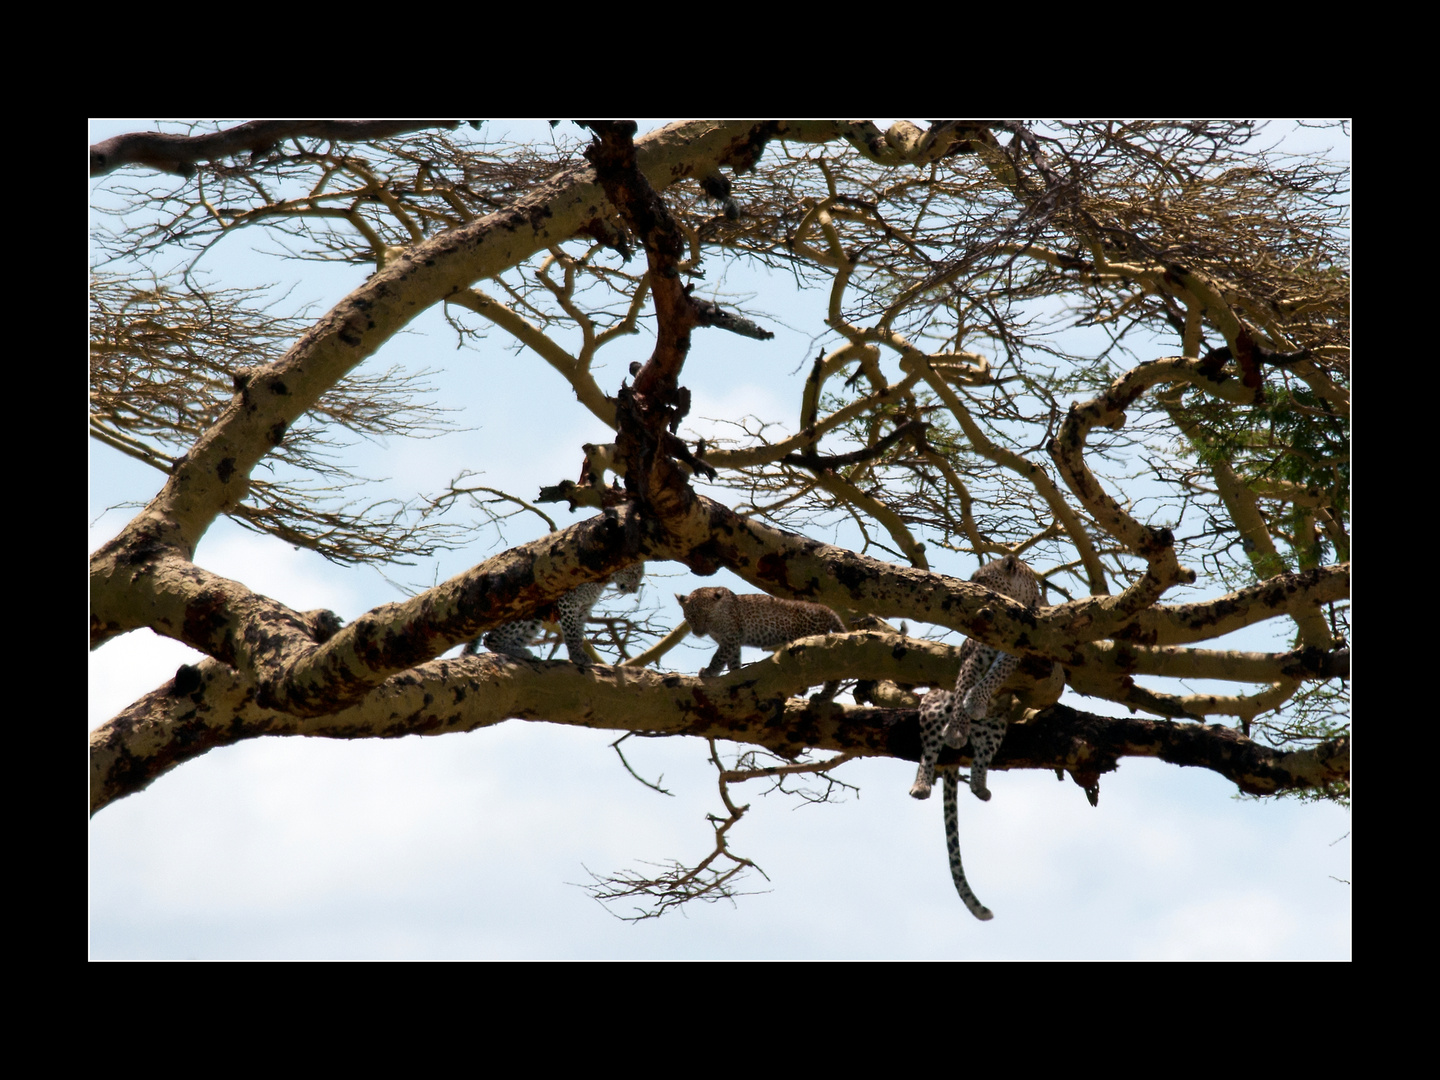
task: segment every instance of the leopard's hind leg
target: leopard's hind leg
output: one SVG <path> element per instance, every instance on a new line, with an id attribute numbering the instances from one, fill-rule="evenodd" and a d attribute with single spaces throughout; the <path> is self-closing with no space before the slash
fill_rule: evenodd
<path id="1" fill-rule="evenodd" d="M 973 794 L 983 801 L 989 801 L 991 794 L 986 783 L 988 768 L 1003 740 L 1008 725 L 1004 718 L 986 718 L 973 720 L 970 731 L 970 742 L 972 750 L 972 765 L 970 777 L 970 787 Z"/>
<path id="2" fill-rule="evenodd" d="M 921 761 L 909 795 L 917 799 L 929 799 L 934 784 L 936 763 L 952 718 L 953 695 L 946 690 L 932 689 L 921 702 L 919 713 L 921 748 Z"/>
<path id="3" fill-rule="evenodd" d="M 518 659 L 531 660 L 538 659 L 528 647 L 540 633 L 543 625 L 537 620 L 523 620 L 515 622 L 503 624 L 484 636 L 483 645 L 492 652 Z M 471 643 L 465 649 L 466 655 L 475 653 L 475 644 Z"/>
<path id="4" fill-rule="evenodd" d="M 972 748 L 971 790 L 980 800 L 988 801 L 991 795 L 986 784 L 987 770 L 1004 737 L 1007 725 L 1005 719 L 991 716 L 994 692 L 1006 681 L 1019 665 L 1019 657 L 994 650 L 985 650 L 978 663 L 962 669 L 960 683 L 957 687 L 953 709 L 957 717 L 967 719 L 968 739 Z"/>

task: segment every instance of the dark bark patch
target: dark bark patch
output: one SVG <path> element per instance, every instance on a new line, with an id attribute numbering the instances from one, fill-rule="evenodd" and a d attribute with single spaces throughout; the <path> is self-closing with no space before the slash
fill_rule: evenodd
<path id="1" fill-rule="evenodd" d="M 870 576 L 863 567 L 846 562 L 842 562 L 834 568 L 834 574 L 837 581 L 840 585 L 853 594 L 860 590 L 870 580 Z"/>
<path id="2" fill-rule="evenodd" d="M 682 561 L 699 576 L 706 577 L 713 576 L 724 563 L 721 547 L 713 538 L 693 548 L 684 556 Z"/>
<path id="3" fill-rule="evenodd" d="M 177 669 L 168 695 L 175 697 L 186 697 L 192 695 L 200 688 L 202 681 L 200 669 L 194 665 L 182 665 Z"/>
<path id="4" fill-rule="evenodd" d="M 227 663 L 233 664 L 235 660 L 233 640 L 225 631 L 229 624 L 229 598 L 223 589 L 207 589 L 202 591 L 185 606 L 184 636 L 186 641 L 208 643 L 213 655 Z"/>
<path id="5" fill-rule="evenodd" d="M 762 556 L 756 565 L 756 574 L 763 580 L 776 583 L 788 587 L 788 579 L 789 559 L 785 554 L 772 552 Z"/>

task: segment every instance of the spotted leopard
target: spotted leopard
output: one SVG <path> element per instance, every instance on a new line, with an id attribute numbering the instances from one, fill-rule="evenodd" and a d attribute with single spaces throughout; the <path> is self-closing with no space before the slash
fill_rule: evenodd
<path id="1" fill-rule="evenodd" d="M 1014 673 L 1020 658 L 967 638 L 960 651 L 961 666 L 953 694 L 930 693 L 922 703 L 920 711 L 922 757 L 910 794 L 917 799 L 928 799 L 933 786 L 936 762 L 942 746 L 963 747 L 968 740 L 972 745 L 971 791 L 982 801 L 991 798 L 986 783 L 988 766 L 1004 737 L 1005 719 L 987 717 L 995 691 Z M 1040 603 L 1039 581 L 1031 568 L 1012 554 L 984 565 L 970 578 L 1033 609 Z"/>
<path id="2" fill-rule="evenodd" d="M 992 797 L 986 785 L 987 768 L 1004 738 L 1007 723 L 1003 717 L 988 717 L 994 693 L 1017 668 L 1020 658 L 968 638 L 960 650 L 961 667 L 954 691 L 932 690 L 920 704 L 922 760 L 910 795 L 920 799 L 929 798 L 934 779 L 936 761 L 942 746 L 958 748 L 971 743 L 972 767 L 969 783 L 973 794 L 987 802 Z M 944 826 L 952 878 L 958 894 L 974 916 L 982 921 L 993 919 L 993 913 L 981 903 L 969 885 L 962 866 L 958 835 L 958 786 L 954 769 L 943 773 Z M 1033 609 L 1040 603 L 1039 581 L 1031 569 L 1012 554 L 981 567 L 971 578 Z"/>
<path id="3" fill-rule="evenodd" d="M 801 637 L 846 632 L 845 624 L 833 610 L 818 603 L 783 599 L 764 594 L 736 594 L 724 587 L 705 587 L 684 596 L 674 594 L 695 636 L 710 636 L 720 645 L 713 659 L 699 674 L 703 677 L 713 677 L 740 666 L 741 647 L 745 645 L 772 650 Z M 825 683 L 821 696 L 830 700 L 838 689 L 838 681 Z"/>
<path id="4" fill-rule="evenodd" d="M 607 584 L 614 584 L 621 593 L 630 594 L 639 591 L 644 571 L 643 561 L 624 568 L 607 579 L 585 583 L 566 593 L 556 602 L 557 618 L 570 660 L 580 666 L 587 666 L 591 663 L 584 649 L 584 630 L 591 611 Z M 534 660 L 538 658 L 527 648 L 540 634 L 543 624 L 541 619 L 529 619 L 503 624 L 484 636 L 483 643 L 490 651 L 520 659 Z M 464 649 L 465 654 L 475 654 L 479 642 L 470 642 Z"/>

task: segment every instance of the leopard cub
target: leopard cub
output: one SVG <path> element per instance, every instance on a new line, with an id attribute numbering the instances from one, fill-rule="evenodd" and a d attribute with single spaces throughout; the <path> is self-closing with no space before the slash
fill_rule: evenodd
<path id="1" fill-rule="evenodd" d="M 725 587 L 707 587 L 696 590 L 687 596 L 675 595 L 694 635 L 712 637 L 720 645 L 714 658 L 699 674 L 705 677 L 716 676 L 740 666 L 741 647 L 745 645 L 772 650 L 801 637 L 846 632 L 847 628 L 834 610 L 818 603 L 783 599 L 764 594 L 735 594 Z M 827 683 L 825 697 L 833 697 L 835 684 Z"/>
<path id="2" fill-rule="evenodd" d="M 578 666 L 588 666 L 591 662 L 585 652 L 584 641 L 585 626 L 592 609 L 608 584 L 613 584 L 621 594 L 632 594 L 640 589 L 644 571 L 644 562 L 623 568 L 605 580 L 584 583 L 563 595 L 546 615 L 552 615 L 560 627 L 570 660 Z M 483 645 L 491 651 L 518 659 L 531 660 L 537 659 L 528 647 L 542 631 L 542 618 L 534 618 L 501 625 L 483 637 Z M 463 650 L 464 655 L 474 655 L 480 642 L 470 642 Z"/>

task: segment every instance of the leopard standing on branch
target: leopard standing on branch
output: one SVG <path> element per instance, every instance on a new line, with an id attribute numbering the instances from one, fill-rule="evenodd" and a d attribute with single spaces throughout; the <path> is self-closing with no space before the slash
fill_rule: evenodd
<path id="1" fill-rule="evenodd" d="M 639 590 L 644 571 L 644 562 L 623 568 L 607 579 L 585 583 L 565 593 L 556 603 L 557 618 L 571 663 L 587 667 L 591 662 L 585 651 L 584 634 L 586 623 L 592 610 L 607 584 L 614 584 L 621 594 L 633 594 Z M 519 659 L 534 660 L 538 658 L 527 648 L 540 634 L 543 624 L 541 619 L 529 619 L 503 624 L 484 636 L 483 643 L 490 651 Z M 463 654 L 468 655 L 476 653 L 479 642 L 471 642 L 464 647 Z"/>
<path id="2" fill-rule="evenodd" d="M 937 760 L 943 745 L 959 749 L 969 741 L 972 745 L 972 769 L 969 782 L 972 793 L 985 802 L 991 798 L 986 782 L 988 766 L 1004 738 L 1007 723 L 1003 717 L 990 717 L 993 696 L 1016 669 L 1020 658 L 968 638 L 960 650 L 961 667 L 953 692 L 932 689 L 919 707 L 922 751 L 921 762 L 910 794 L 917 799 L 928 799 L 933 785 Z M 1012 554 L 982 566 L 970 579 L 1007 596 L 1034 610 L 1040 603 L 1040 583 L 1031 568 Z M 955 772 L 944 773 L 944 820 L 952 875 L 957 891 L 969 910 L 979 919 L 988 920 L 994 915 L 980 902 L 966 881 L 961 861 L 958 837 L 958 799 Z"/>
<path id="3" fill-rule="evenodd" d="M 833 610 L 818 603 L 783 599 L 764 594 L 736 594 L 724 587 L 705 587 L 684 596 L 674 594 L 695 636 L 710 636 L 720 645 L 714 658 L 699 674 L 703 677 L 713 677 L 740 666 L 741 647 L 745 645 L 772 650 L 801 637 L 848 632 L 845 624 Z M 829 701 L 838 689 L 838 680 L 826 683 L 821 697 Z"/>

